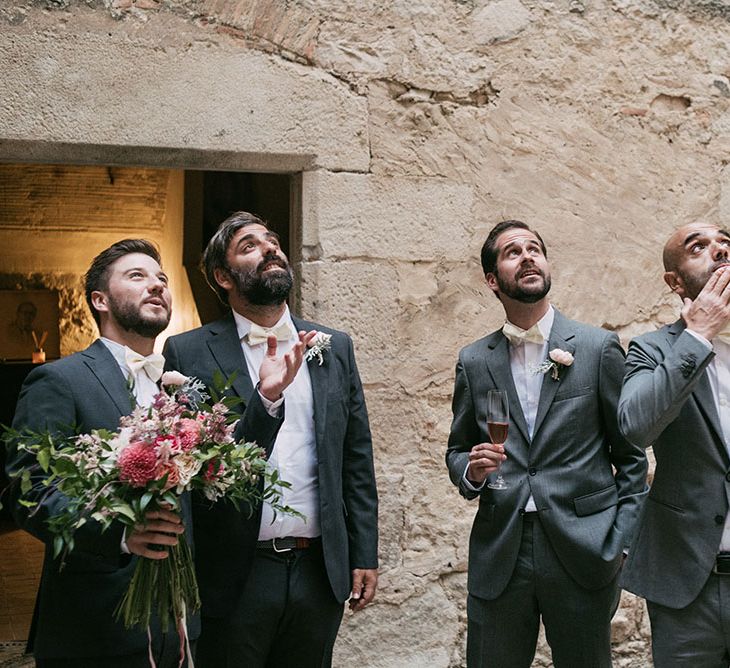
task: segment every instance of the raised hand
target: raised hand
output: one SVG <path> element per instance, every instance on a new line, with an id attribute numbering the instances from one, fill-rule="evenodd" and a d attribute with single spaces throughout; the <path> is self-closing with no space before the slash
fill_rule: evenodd
<path id="1" fill-rule="evenodd" d="M 703 288 L 694 300 L 684 299 L 681 315 L 687 327 L 708 340 L 713 339 L 724 327 L 730 320 L 730 264 L 718 269 L 712 274 Z"/>
<path id="2" fill-rule="evenodd" d="M 299 331 L 299 340 L 292 349 L 281 357 L 277 357 L 277 338 L 271 334 L 267 340 L 267 350 L 259 371 L 259 392 L 270 401 L 275 401 L 281 398 L 283 392 L 292 382 L 301 366 L 305 349 L 316 335 L 316 331 L 305 332 Z"/>

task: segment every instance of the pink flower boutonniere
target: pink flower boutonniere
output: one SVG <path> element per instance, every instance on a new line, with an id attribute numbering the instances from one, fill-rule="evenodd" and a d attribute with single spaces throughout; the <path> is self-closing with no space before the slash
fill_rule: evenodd
<path id="1" fill-rule="evenodd" d="M 544 373 L 551 372 L 551 377 L 555 380 L 559 380 L 561 372 L 566 368 L 571 366 L 574 361 L 574 356 L 569 352 L 558 348 L 554 348 L 549 353 L 548 359 L 539 366 L 534 369 L 534 373 Z"/>

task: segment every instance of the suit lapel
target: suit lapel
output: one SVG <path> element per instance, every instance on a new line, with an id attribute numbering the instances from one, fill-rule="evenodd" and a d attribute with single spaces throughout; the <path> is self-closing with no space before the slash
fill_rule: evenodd
<path id="1" fill-rule="evenodd" d="M 128 387 L 123 373 L 113 355 L 101 340 L 97 340 L 82 353 L 86 365 L 97 379 L 120 413 L 120 417 L 131 413 L 135 406 L 133 395 Z"/>
<path id="2" fill-rule="evenodd" d="M 316 357 L 306 363 L 309 373 L 313 399 L 315 436 L 317 445 L 318 457 L 320 464 L 326 456 L 324 445 L 326 433 L 327 407 L 328 390 L 330 382 L 329 378 L 333 368 L 332 359 L 333 351 L 329 350 L 323 354 L 323 362 L 321 366 Z M 310 331 L 316 328 L 316 324 L 291 317 L 297 331 Z"/>
<path id="3" fill-rule="evenodd" d="M 717 412 L 716 405 L 707 371 L 706 368 L 702 375 L 699 379 L 692 394 L 699 409 L 715 434 L 721 455 L 726 465 L 730 465 L 730 459 L 725 442 L 719 416 Z M 678 320 L 670 326 L 667 332 L 667 339 L 670 347 L 674 345 L 676 341 L 676 337 L 680 335 L 685 327 L 682 320 Z"/>
<path id="4" fill-rule="evenodd" d="M 230 313 L 226 318 L 213 324 L 210 330 L 211 336 L 208 342 L 209 349 L 220 369 L 226 379 L 235 373 L 235 378 L 232 384 L 233 390 L 245 401 L 249 400 L 254 388 L 243 353 L 238 333 L 233 317 Z"/>
<path id="5" fill-rule="evenodd" d="M 523 413 L 521 404 L 515 387 L 510 365 L 509 344 L 500 329 L 487 337 L 487 343 L 490 353 L 484 361 L 486 371 L 492 378 L 496 389 L 502 389 L 507 391 L 508 395 L 511 420 L 521 432 L 526 442 L 530 441 L 526 420 Z M 474 394 L 486 402 L 487 398 L 486 393 Z"/>
<path id="6" fill-rule="evenodd" d="M 575 354 L 575 336 L 570 327 L 570 322 L 556 310 L 547 348 L 548 352 L 556 348 Z M 546 416 L 556 394 L 562 382 L 563 375 L 568 370 L 564 369 L 557 380 L 553 379 L 550 372 L 544 373 L 533 432 L 533 438 L 537 433 Z"/>

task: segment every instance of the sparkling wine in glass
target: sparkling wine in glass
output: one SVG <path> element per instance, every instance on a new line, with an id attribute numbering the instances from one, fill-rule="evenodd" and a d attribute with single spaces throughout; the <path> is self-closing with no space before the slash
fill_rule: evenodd
<path id="1" fill-rule="evenodd" d="M 487 398 L 487 426 L 491 442 L 494 444 L 504 445 L 507 438 L 509 423 L 509 409 L 507 392 L 503 390 L 489 390 Z M 486 485 L 490 488 L 500 490 L 507 489 L 509 485 L 498 471 L 496 479 Z"/>

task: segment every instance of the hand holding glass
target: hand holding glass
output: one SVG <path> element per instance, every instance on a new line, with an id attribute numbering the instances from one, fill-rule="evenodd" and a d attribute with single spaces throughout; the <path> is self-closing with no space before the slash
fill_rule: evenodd
<path id="1" fill-rule="evenodd" d="M 487 398 L 487 425 L 490 439 L 493 444 L 504 445 L 507 437 L 509 424 L 509 408 L 507 394 L 505 390 L 489 390 Z M 495 481 L 487 483 L 489 488 L 499 490 L 506 489 L 510 487 L 499 472 Z"/>

